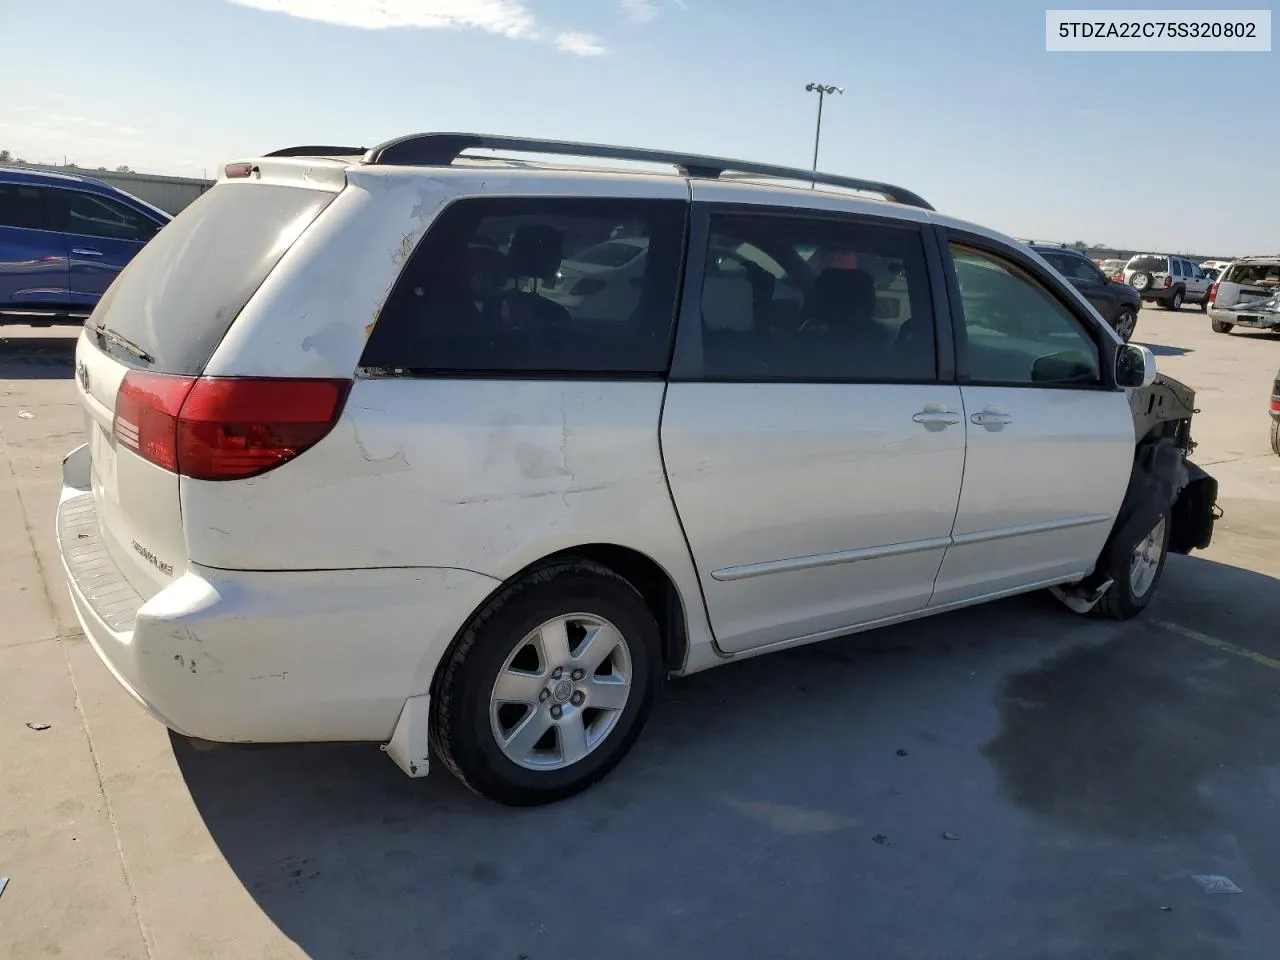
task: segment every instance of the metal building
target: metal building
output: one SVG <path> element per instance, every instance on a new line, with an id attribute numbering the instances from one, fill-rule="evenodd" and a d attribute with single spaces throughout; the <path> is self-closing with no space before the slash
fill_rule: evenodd
<path id="1" fill-rule="evenodd" d="M 190 178 L 127 172 L 104 171 L 87 168 L 24 164 L 26 168 L 91 177 L 105 182 L 137 197 L 171 214 L 176 214 L 214 185 L 214 181 Z"/>

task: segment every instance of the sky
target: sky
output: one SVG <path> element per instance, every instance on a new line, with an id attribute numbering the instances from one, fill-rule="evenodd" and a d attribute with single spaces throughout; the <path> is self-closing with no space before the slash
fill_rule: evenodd
<path id="1" fill-rule="evenodd" d="M 810 81 L 844 87 L 825 102 L 819 167 L 827 171 L 902 184 L 944 212 L 1021 237 L 1227 256 L 1280 251 L 1279 124 L 1280 53 L 1047 53 L 1044 3 L 1011 0 L 550 0 L 0 0 L 4 53 L 0 60 L 0 147 L 23 159 L 209 177 L 226 161 L 304 142 L 365 146 L 409 132 L 455 130 L 618 143 L 809 167 L 818 99 L 803 88 Z M 1090 8 L 1130 7 L 1091 0 Z"/>

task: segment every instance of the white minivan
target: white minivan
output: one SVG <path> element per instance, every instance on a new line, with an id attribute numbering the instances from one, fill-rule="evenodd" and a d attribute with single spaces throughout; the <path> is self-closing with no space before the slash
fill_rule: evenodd
<path id="1" fill-rule="evenodd" d="M 914 193 L 891 185 L 708 157 L 463 134 L 418 134 L 366 151 L 301 146 L 225 167 L 216 185 L 166 226 L 114 283 L 83 329 L 75 369 L 89 442 L 67 456 L 56 526 L 71 594 L 86 635 L 117 680 L 152 714 L 180 734 L 226 742 L 377 741 L 410 776 L 425 775 L 432 752 L 478 793 L 508 804 L 538 804 L 573 794 L 606 775 L 638 738 L 663 677 L 1045 587 L 1074 609 L 1130 618 L 1152 599 L 1166 556 L 1209 544 L 1217 483 L 1188 462 L 1193 391 L 1156 374 L 1150 351 L 1122 343 L 1092 307 L 1033 252 L 1000 234 L 939 215 Z M 643 247 L 623 296 L 562 295 L 563 265 L 595 261 L 609 242 Z M 619 161 L 617 170 L 466 155 L 471 147 Z"/>

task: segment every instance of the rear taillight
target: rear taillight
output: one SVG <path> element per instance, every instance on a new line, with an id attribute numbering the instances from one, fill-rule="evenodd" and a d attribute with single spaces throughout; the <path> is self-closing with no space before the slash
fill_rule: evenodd
<path id="1" fill-rule="evenodd" d="M 1111 280 L 1114 283 L 1124 283 L 1123 272 L 1118 272 L 1112 275 Z"/>
<path id="2" fill-rule="evenodd" d="M 1172 286 L 1172 276 L 1165 276 L 1163 284 L 1165 288 Z"/>
<path id="3" fill-rule="evenodd" d="M 200 480 L 230 480 L 256 476 L 292 459 L 323 439 L 339 419 L 351 381 L 344 380 L 265 379 L 253 378 L 195 378 L 135 371 L 128 373 L 118 392 L 114 431 L 118 441 L 164 469 Z"/>
<path id="4" fill-rule="evenodd" d="M 113 430 L 117 442 L 136 452 L 147 460 L 171 471 L 178 471 L 177 430 L 178 416 L 196 378 L 131 371 L 123 380 L 117 393 Z"/>
<path id="5" fill-rule="evenodd" d="M 1208 295 L 1208 304 L 1213 305 L 1216 301 L 1219 284 L 1215 282 L 1211 286 Z"/>

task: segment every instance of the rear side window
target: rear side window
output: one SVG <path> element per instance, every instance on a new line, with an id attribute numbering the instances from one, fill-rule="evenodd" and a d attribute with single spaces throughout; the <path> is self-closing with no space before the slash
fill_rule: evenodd
<path id="1" fill-rule="evenodd" d="M 713 212 L 711 219 L 709 244 L 699 306 L 704 378 L 711 380 L 751 380 L 831 382 L 926 381 L 936 378 L 934 320 L 923 241 L 918 228 L 862 220 L 763 213 Z"/>
<path id="2" fill-rule="evenodd" d="M 109 198 L 78 191 L 61 191 L 67 207 L 67 231 L 79 235 L 136 242 L 145 242 L 155 235 L 161 225 L 124 204 Z"/>
<path id="3" fill-rule="evenodd" d="M 231 326 L 235 318 L 287 250 L 337 194 L 310 189 L 270 184 L 222 184 L 203 194 L 146 244 L 109 288 L 87 323 L 90 328 L 103 325 L 151 356 L 150 369 L 167 373 L 199 374 Z"/>
<path id="4" fill-rule="evenodd" d="M 364 367 L 401 369 L 423 374 L 517 375 L 554 374 L 592 376 L 665 374 L 669 357 L 687 207 L 683 201 L 592 198 L 480 198 L 460 200 L 445 210 L 416 249 L 384 305 L 361 362 Z"/>
<path id="5" fill-rule="evenodd" d="M 8 227 L 30 229 L 47 229 L 45 209 L 44 189 L 25 185 L 8 183 L 0 183 L 0 227 Z"/>
<path id="6" fill-rule="evenodd" d="M 1129 269 L 1140 272 L 1165 273 L 1169 273 L 1169 263 L 1166 257 L 1135 257 L 1128 264 Z"/>

